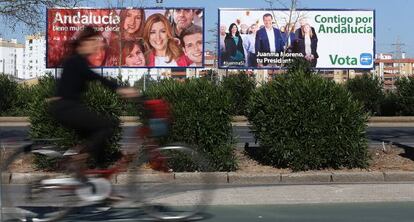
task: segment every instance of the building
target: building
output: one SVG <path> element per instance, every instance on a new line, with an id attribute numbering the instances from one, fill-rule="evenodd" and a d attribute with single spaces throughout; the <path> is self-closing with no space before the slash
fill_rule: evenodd
<path id="1" fill-rule="evenodd" d="M 0 39 L 0 73 L 2 73 L 10 75 L 14 77 L 15 78 L 23 78 L 24 74 L 24 45 L 17 42 L 16 38 L 9 41 L 1 38 Z"/>
<path id="2" fill-rule="evenodd" d="M 46 37 L 42 32 L 37 34 L 31 35 L 26 36 L 25 44 L 24 57 L 24 61 L 25 71 L 23 79 L 27 79 L 39 77 L 44 75 L 49 72 L 53 74 L 56 71 L 53 69 L 46 69 Z"/>
<path id="3" fill-rule="evenodd" d="M 413 68 L 414 70 L 414 58 L 405 58 L 404 54 L 399 58 L 395 58 L 390 54 L 379 54 L 375 62 L 375 74 L 384 81 L 384 88 L 387 89 L 391 89 L 391 90 L 395 88 L 395 81 L 402 77 L 406 77 L 414 75 Z"/>

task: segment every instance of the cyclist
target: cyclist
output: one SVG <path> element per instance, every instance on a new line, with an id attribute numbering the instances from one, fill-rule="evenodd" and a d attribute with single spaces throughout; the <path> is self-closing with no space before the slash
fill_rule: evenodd
<path id="1" fill-rule="evenodd" d="M 86 141 L 83 145 L 77 147 L 78 153 L 70 157 L 70 162 L 75 162 L 78 172 L 86 167 L 86 161 L 89 157 L 93 157 L 97 160 L 98 165 L 102 164 L 104 160 L 102 159 L 104 152 L 105 141 L 113 135 L 114 129 L 119 123 L 109 118 L 100 115 L 96 112 L 88 108 L 81 99 L 81 94 L 85 92 L 87 83 L 91 81 L 98 81 L 108 88 L 116 92 L 124 97 L 138 97 L 138 91 L 133 88 L 121 88 L 115 83 L 99 75 L 90 69 L 88 61 L 88 57 L 99 51 L 102 43 L 101 35 L 92 27 L 86 26 L 72 42 L 71 40 L 70 52 L 63 62 L 63 70 L 61 77 L 58 81 L 55 96 L 49 99 L 50 103 L 49 110 L 53 118 L 58 122 L 65 127 L 73 130 Z"/>

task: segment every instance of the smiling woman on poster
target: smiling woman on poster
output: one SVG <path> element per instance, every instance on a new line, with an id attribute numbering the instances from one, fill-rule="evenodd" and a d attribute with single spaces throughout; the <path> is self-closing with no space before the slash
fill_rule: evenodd
<path id="1" fill-rule="evenodd" d="M 191 64 L 190 60 L 186 58 L 180 45 L 178 40 L 174 38 L 172 33 L 172 29 L 170 24 L 166 17 L 161 14 L 157 13 L 150 16 L 147 20 L 144 28 L 144 32 L 143 36 L 148 46 L 150 51 L 148 57 L 148 66 L 153 67 L 177 67 L 175 66 L 185 67 Z"/>
<path id="2" fill-rule="evenodd" d="M 226 36 L 224 41 L 225 45 L 226 56 L 225 56 L 223 64 L 225 65 L 232 66 L 244 66 L 245 64 L 245 57 L 242 38 L 241 37 L 236 24 L 232 23 L 229 27 L 229 32 Z"/>
<path id="3" fill-rule="evenodd" d="M 146 66 L 145 51 L 145 47 L 144 42 L 141 38 L 140 40 L 128 41 L 127 41 L 123 43 L 122 52 L 122 64 L 123 66 L 132 67 L 142 67 Z"/>
<path id="4" fill-rule="evenodd" d="M 121 35 L 122 40 L 126 40 L 129 41 L 134 40 L 140 37 L 142 37 L 145 23 L 145 13 L 143 9 L 129 9 L 125 10 L 121 10 L 120 13 L 120 23 L 121 21 L 120 27 Z"/>
<path id="5" fill-rule="evenodd" d="M 119 61 L 119 57 L 122 52 L 121 44 L 125 41 L 132 41 L 137 39 L 142 38 L 145 21 L 145 13 L 143 9 L 123 9 L 119 11 L 120 22 L 119 25 L 119 32 L 113 31 L 112 30 L 110 39 L 107 59 L 106 66 L 116 66 L 123 65 L 121 61 Z"/>
<path id="6" fill-rule="evenodd" d="M 311 66 L 312 67 L 316 67 L 317 63 L 318 56 L 317 49 L 318 39 L 313 31 L 311 27 L 308 23 L 304 23 L 299 30 L 300 34 L 300 37 L 295 40 L 295 51 L 298 52 L 302 53 L 305 59 L 310 62 Z"/>

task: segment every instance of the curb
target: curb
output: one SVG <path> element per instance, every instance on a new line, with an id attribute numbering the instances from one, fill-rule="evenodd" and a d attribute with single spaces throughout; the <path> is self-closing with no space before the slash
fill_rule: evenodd
<path id="1" fill-rule="evenodd" d="M 281 184 L 285 185 L 326 184 L 366 183 L 382 183 L 405 182 L 414 182 L 414 172 L 402 171 L 386 171 L 382 172 L 376 171 L 374 172 L 310 172 L 288 173 L 249 173 L 227 172 L 203 173 L 185 173 L 163 174 L 146 174 L 140 175 L 140 180 L 146 182 L 155 181 L 159 176 L 176 182 L 182 184 L 196 184 L 207 178 L 207 181 L 211 181 L 217 184 L 250 185 L 268 185 Z M 14 173 L 12 174 L 3 174 L 1 179 L 3 184 L 26 184 L 34 180 L 41 178 L 51 178 L 59 175 L 55 173 Z M 111 179 L 112 184 L 122 185 L 127 183 L 131 174 L 122 173 Z"/>
<path id="2" fill-rule="evenodd" d="M 382 122 L 414 122 L 414 116 L 397 116 L 393 117 L 371 117 L 369 118 L 369 122 L 375 123 Z"/>

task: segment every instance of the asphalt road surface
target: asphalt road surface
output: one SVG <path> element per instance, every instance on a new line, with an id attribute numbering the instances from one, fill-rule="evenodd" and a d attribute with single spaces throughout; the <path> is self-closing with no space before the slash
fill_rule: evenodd
<path id="1" fill-rule="evenodd" d="M 414 217 L 414 203 L 360 203 L 358 204 L 320 204 L 298 205 L 262 205 L 242 206 L 234 205 L 209 207 L 207 211 L 199 217 L 195 218 L 194 221 L 217 222 L 299 222 L 393 222 L 412 222 Z M 105 221 L 115 222 L 142 221 L 155 221 L 144 214 L 141 209 L 121 208 L 117 208 L 102 212 L 97 212 L 92 208 L 81 210 L 74 214 L 68 215 L 62 222 L 76 221 L 79 222 L 88 222 L 92 221 L 96 222 Z M 5 214 L 4 221 L 10 221 Z"/>
<path id="2" fill-rule="evenodd" d="M 370 147 L 381 147 L 383 143 L 392 143 L 398 146 L 405 148 L 414 148 L 414 127 L 403 127 L 399 128 L 395 127 L 369 127 L 367 131 L 367 136 L 369 143 Z M 233 126 L 233 133 L 236 138 L 239 147 L 244 147 L 244 143 L 249 143 L 250 146 L 259 146 L 255 142 L 255 140 L 248 126 Z M 28 127 L 6 127 L 2 126 L 0 129 L 0 140 L 10 137 L 28 137 Z M 128 126 L 123 128 L 123 137 L 121 143 L 127 144 L 133 140 L 134 134 L 136 127 Z"/>

